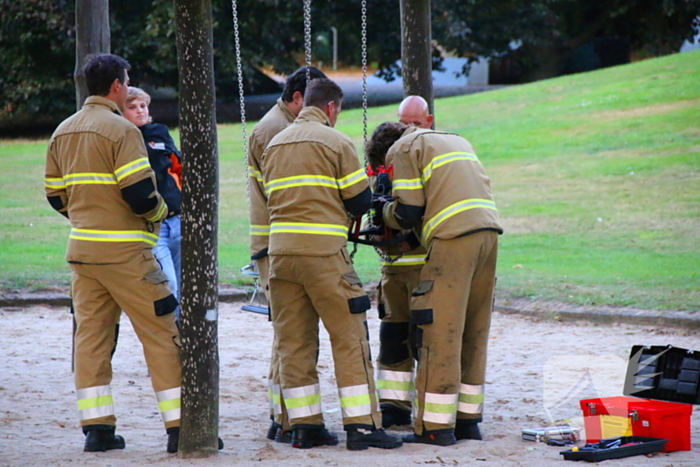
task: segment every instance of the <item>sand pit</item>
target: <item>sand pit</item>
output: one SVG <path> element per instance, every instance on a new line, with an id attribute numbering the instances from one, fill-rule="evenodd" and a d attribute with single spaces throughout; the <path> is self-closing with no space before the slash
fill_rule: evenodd
<path id="1" fill-rule="evenodd" d="M 597 325 L 589 323 L 564 323 L 495 313 L 491 334 L 486 391 L 485 421 L 482 425 L 485 442 L 465 441 L 446 448 L 410 444 L 393 451 L 375 449 L 359 452 L 346 451 L 327 335 L 323 335 L 319 367 L 322 374 L 323 407 L 328 428 L 336 432 L 342 441 L 339 446 L 300 450 L 266 440 L 268 413 L 266 395 L 271 325 L 264 316 L 241 311 L 241 304 L 220 304 L 219 340 L 220 348 L 220 435 L 227 446 L 213 459 L 183 460 L 165 452 L 166 440 L 140 346 L 125 315 L 122 320 L 119 345 L 113 361 L 115 374 L 112 387 L 118 419 L 118 432 L 126 438 L 126 450 L 103 453 L 82 453 L 83 438 L 77 420 L 73 382 L 70 369 L 71 317 L 66 309 L 41 307 L 0 309 L 0 466 L 190 466 L 411 466 L 415 465 L 540 466 L 570 465 L 559 456 L 560 448 L 521 440 L 521 429 L 547 425 L 555 421 L 583 427 L 578 399 L 621 395 L 627 356 L 633 344 L 666 345 L 700 350 L 699 334 L 679 329 L 624 325 Z M 606 461 L 603 465 L 672 467 L 700 465 L 700 423 L 696 417 L 692 422 L 694 450 Z M 377 353 L 378 320 L 374 309 L 369 314 L 374 357 Z"/>

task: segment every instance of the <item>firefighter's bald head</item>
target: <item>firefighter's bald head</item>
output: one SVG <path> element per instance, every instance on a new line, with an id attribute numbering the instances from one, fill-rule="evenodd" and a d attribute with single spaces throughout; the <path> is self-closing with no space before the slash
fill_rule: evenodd
<path id="1" fill-rule="evenodd" d="M 429 107 L 427 102 L 421 96 L 407 96 L 399 106 L 398 115 L 400 122 L 407 125 L 413 125 L 421 128 L 430 129 L 432 126 L 434 118 L 429 112 Z"/>

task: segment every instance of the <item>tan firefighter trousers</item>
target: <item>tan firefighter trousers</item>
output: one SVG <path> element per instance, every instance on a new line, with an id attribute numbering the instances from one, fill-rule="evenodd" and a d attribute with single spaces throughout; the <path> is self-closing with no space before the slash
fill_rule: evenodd
<path id="1" fill-rule="evenodd" d="M 411 309 L 411 345 L 419 359 L 415 382 L 416 394 L 414 401 L 414 431 L 420 435 L 425 431 L 446 430 L 454 427 L 457 418 L 478 421 L 482 419 L 487 348 L 492 311 L 497 253 L 498 232 L 487 230 L 448 240 L 435 239 L 431 242 L 427 262 L 422 271 L 420 283 L 413 293 Z"/>
<path id="2" fill-rule="evenodd" d="M 277 349 L 279 357 L 282 393 L 292 429 L 323 425 L 320 388 L 316 365 L 319 348 L 319 317 L 328 332 L 330 338 L 344 426 L 373 428 L 381 426 L 366 326 L 366 311 L 369 307 L 369 300 L 362 288 L 347 252 L 344 248 L 335 255 L 324 257 L 296 256 L 270 256 L 270 283 L 271 310 L 277 341 Z"/>
<path id="3" fill-rule="evenodd" d="M 126 263 L 98 265 L 88 264 L 70 264 L 72 271 L 72 291 L 77 327 L 75 335 L 75 381 L 81 426 L 96 425 L 116 425 L 116 419 L 110 386 L 112 378 L 112 368 L 110 356 L 114 346 L 115 326 L 119 321 L 122 310 L 126 313 L 141 343 L 160 411 L 166 428 L 180 426 L 180 401 L 181 367 L 179 348 L 179 332 L 176 325 L 174 312 L 156 317 L 154 302 L 171 295 L 165 275 L 149 249 L 143 251 Z"/>
<path id="4" fill-rule="evenodd" d="M 391 272 L 384 271 L 381 278 L 378 301 L 383 305 L 385 314 L 382 318 L 380 330 L 380 348 L 377 365 L 377 386 L 380 399 L 380 403 L 387 403 L 410 412 L 414 389 L 413 382 L 414 361 L 409 351 L 408 338 L 410 315 L 410 307 L 412 291 L 420 281 L 421 268 L 409 267 L 397 267 Z"/>

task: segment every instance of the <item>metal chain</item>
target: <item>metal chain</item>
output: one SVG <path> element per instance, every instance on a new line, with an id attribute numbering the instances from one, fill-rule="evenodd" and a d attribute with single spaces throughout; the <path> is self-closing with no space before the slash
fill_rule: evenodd
<path id="1" fill-rule="evenodd" d="M 305 47 L 306 75 L 306 79 L 307 85 L 310 80 L 311 52 L 311 0 L 304 0 L 303 8 L 304 10 L 304 25 Z"/>
<path id="2" fill-rule="evenodd" d="M 367 123 L 367 107 L 368 103 L 367 90 L 367 0 L 362 0 L 361 4 L 362 10 L 362 65 L 363 116 L 363 154 L 365 154 L 365 150 L 368 138 Z M 365 166 L 367 166 L 368 162 L 365 155 Z"/>
<path id="3" fill-rule="evenodd" d="M 234 28 L 235 46 L 237 67 L 240 108 L 242 136 L 243 140 L 244 159 L 246 180 L 246 199 L 249 211 L 250 209 L 250 189 L 249 158 L 249 153 L 248 140 L 246 128 L 245 109 L 245 100 L 243 80 L 243 72 L 241 54 L 238 17 L 236 0 L 232 0 L 233 22 Z"/>

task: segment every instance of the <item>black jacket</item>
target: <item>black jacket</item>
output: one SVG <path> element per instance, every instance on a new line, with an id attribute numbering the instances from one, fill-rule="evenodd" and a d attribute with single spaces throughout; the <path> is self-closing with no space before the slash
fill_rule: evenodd
<path id="1" fill-rule="evenodd" d="M 165 201 L 168 207 L 168 217 L 179 214 L 181 207 L 181 191 L 175 177 L 180 178 L 180 167 L 181 155 L 168 131 L 164 124 L 146 124 L 140 127 L 146 146 L 151 167 L 155 173 L 158 191 Z"/>

